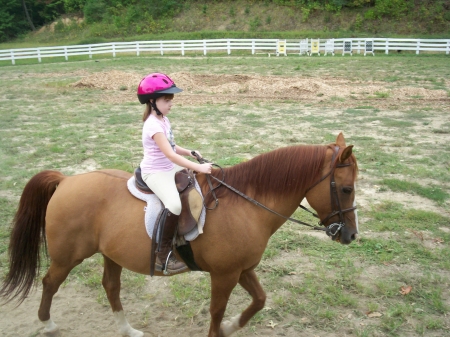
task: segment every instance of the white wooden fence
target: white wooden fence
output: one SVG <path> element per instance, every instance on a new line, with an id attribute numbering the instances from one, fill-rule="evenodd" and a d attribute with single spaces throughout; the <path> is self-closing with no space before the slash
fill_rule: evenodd
<path id="1" fill-rule="evenodd" d="M 249 50 L 253 54 L 262 53 L 278 55 L 279 41 L 286 41 L 283 55 L 292 54 L 303 54 L 306 40 L 306 46 L 311 52 L 311 39 L 296 40 L 262 39 L 218 39 L 208 40 L 189 40 L 185 41 L 179 40 L 153 41 L 118 42 L 84 45 L 61 46 L 0 50 L 0 61 L 11 61 L 14 65 L 16 60 L 25 59 L 37 59 L 40 63 L 42 58 L 55 57 L 64 57 L 66 61 L 70 56 L 89 55 L 89 59 L 95 54 L 110 54 L 114 57 L 119 53 L 132 53 L 138 55 L 145 53 L 156 53 L 160 54 L 177 52 L 183 55 L 190 52 L 201 52 L 205 55 L 209 52 L 226 52 L 230 55 L 232 51 L 243 50 Z M 319 50 L 331 52 L 330 45 L 334 45 L 334 51 L 342 51 L 344 56 L 344 44 L 351 46 L 350 54 L 365 52 L 366 41 L 372 41 L 373 51 L 381 51 L 387 54 L 391 51 L 415 51 L 416 55 L 422 52 L 444 52 L 448 55 L 450 51 L 450 39 L 427 39 L 367 38 L 354 38 L 350 39 L 320 39 Z"/>

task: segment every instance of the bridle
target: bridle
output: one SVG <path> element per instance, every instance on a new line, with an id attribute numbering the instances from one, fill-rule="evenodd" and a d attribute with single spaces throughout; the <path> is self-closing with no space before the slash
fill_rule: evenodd
<path id="1" fill-rule="evenodd" d="M 320 230 L 325 231 L 328 236 L 334 238 L 345 225 L 344 214 L 348 212 L 354 211 L 357 207 L 352 207 L 345 209 L 341 208 L 334 175 L 335 169 L 349 166 L 353 163 L 344 163 L 334 164 L 337 159 L 337 156 L 339 152 L 339 146 L 335 146 L 330 166 L 330 171 L 307 189 L 305 195 L 316 186 L 329 176 L 330 176 L 330 195 L 332 211 L 322 221 L 317 214 L 316 214 L 300 204 L 298 207 L 312 214 L 314 217 L 319 218 L 319 227 L 283 215 L 271 209 L 250 197 L 224 182 L 224 174 L 223 170 L 219 165 L 212 163 L 205 159 L 198 156 L 195 150 L 191 152 L 197 159 L 200 163 L 210 163 L 221 170 L 222 174 L 222 180 L 209 174 L 205 175 L 210 189 L 204 198 L 210 193 L 215 201 L 215 205 L 211 208 L 207 207 L 204 203 L 205 208 L 209 210 L 214 210 L 218 205 L 219 201 L 215 193 L 216 189 L 223 185 L 240 196 L 254 204 L 276 215 L 293 222 L 311 227 L 315 230 Z M 333 223 L 327 226 L 324 224 L 330 219 L 339 214 L 339 223 Z M 212 178 L 220 183 L 214 187 L 211 181 Z"/>
<path id="2" fill-rule="evenodd" d="M 352 165 L 352 163 L 340 163 L 334 166 L 334 162 L 337 160 L 337 156 L 339 152 L 339 146 L 335 146 L 330 166 L 331 166 L 330 171 L 317 182 L 315 183 L 306 190 L 305 194 L 329 176 L 330 176 L 330 196 L 332 211 L 324 219 L 319 221 L 319 225 L 325 226 L 325 223 L 334 216 L 339 215 L 339 223 L 333 223 L 326 227 L 325 228 L 327 235 L 333 237 L 337 235 L 341 228 L 345 226 L 344 214 L 355 210 L 356 206 L 351 207 L 346 209 L 342 209 L 340 203 L 336 184 L 334 176 L 335 169 L 345 167 Z M 305 207 L 299 204 L 299 207 L 309 212 L 319 219 L 318 215 L 312 212 Z"/>

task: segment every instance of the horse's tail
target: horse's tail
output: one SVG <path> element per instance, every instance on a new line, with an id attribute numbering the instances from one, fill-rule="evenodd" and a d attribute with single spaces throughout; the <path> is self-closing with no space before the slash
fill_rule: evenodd
<path id="1" fill-rule="evenodd" d="M 56 188 L 65 176 L 61 172 L 47 170 L 39 173 L 33 177 L 26 185 L 21 196 L 18 209 L 13 221 L 9 246 L 9 271 L 4 280 L 0 290 L 0 295 L 7 302 L 17 299 L 20 304 L 26 298 L 39 275 L 40 266 L 41 246 L 43 242 L 45 248 L 43 251 L 47 255 L 47 245 L 45 233 L 45 221 L 47 206 Z"/>

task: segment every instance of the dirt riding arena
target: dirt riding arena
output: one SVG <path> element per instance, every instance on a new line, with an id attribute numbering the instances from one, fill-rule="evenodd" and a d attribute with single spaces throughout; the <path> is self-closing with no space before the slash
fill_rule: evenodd
<path id="1" fill-rule="evenodd" d="M 429 144 L 443 144 L 449 141 L 448 134 L 437 133 L 432 131 L 449 125 L 448 115 L 449 97 L 447 90 L 399 84 L 394 86 L 382 81 L 366 81 L 346 79 L 342 77 L 320 76 L 313 77 L 246 74 L 203 74 L 175 71 L 169 75 L 185 92 L 176 97 L 176 105 L 184 108 L 220 105 L 246 105 L 251 107 L 255 104 L 300 104 L 309 103 L 311 113 L 324 114 L 325 109 L 330 123 L 350 106 L 369 106 L 377 110 L 379 118 L 397 116 L 401 118 L 405 113 L 404 106 L 412 106 L 440 112 L 430 117 L 429 122 L 415 124 L 410 130 Z M 71 281 L 63 284 L 53 301 L 51 312 L 56 324 L 60 327 L 60 332 L 49 336 L 42 333 L 42 325 L 37 317 L 41 292 L 40 285 L 17 309 L 13 303 L 0 308 L 0 336 L 40 336 L 83 337 L 92 336 L 113 337 L 118 336 L 111 310 L 103 295 L 99 295 L 99 291 L 78 283 L 75 275 Z M 173 296 L 167 279 L 145 277 L 143 291 L 136 292 L 129 286 L 122 287 L 121 297 L 127 317 L 132 326 L 145 332 L 145 336 L 189 336 L 194 337 L 207 335 L 209 320 L 209 298 L 204 300 L 190 321 L 180 315 L 180 309 L 171 307 Z M 30 72 L 26 75 L 38 80 L 42 78 L 49 82 L 67 78 L 74 80 L 63 89 L 78 93 L 91 89 L 99 103 L 128 107 L 136 101 L 136 87 L 143 75 L 139 72 L 116 70 L 91 72 L 81 69 L 66 71 L 38 73 Z M 450 203 L 438 204 L 429 199 L 416 195 L 380 188 L 373 176 L 371 169 L 366 169 L 361 162 L 357 196 L 358 207 L 364 212 L 378 203 L 392 201 L 407 207 L 414 207 L 450 217 Z M 292 327 L 278 328 L 294 318 L 289 316 L 280 318 L 279 327 L 264 323 L 259 325 L 256 332 L 247 327 L 235 336 L 275 336 L 298 337 L 298 331 Z M 395 142 L 395 135 L 386 136 L 380 132 L 382 125 L 372 120 L 364 124 L 365 130 L 355 130 L 349 125 L 348 134 L 379 138 L 386 137 L 387 142 Z M 231 317 L 230 312 L 237 312 L 247 305 L 249 299 L 243 291 L 233 295 L 225 317 Z M 72 167 L 75 172 L 86 171 L 99 168 L 94 157 Z M 337 337 L 337 333 L 320 331 L 306 327 L 301 336 L 306 337 Z M 198 273 L 183 274 L 186 282 L 193 285 L 208 278 L 208 274 Z M 272 262 L 282 264 L 292 258 L 293 253 L 283 253 Z M 363 227 L 367 218 L 361 217 L 360 222 L 363 236 L 376 235 Z M 273 140 L 273 144 L 283 146 L 284 139 L 281 135 Z M 344 319 L 357 320 L 348 310 L 342 313 Z M 270 309 L 275 295 L 270 292 L 266 306 Z M 367 269 L 368 276 L 378 274 L 375 269 Z M 260 113 L 260 122 L 272 116 Z M 10 198 L 12 192 L 2 191 L 3 196 Z M 431 178 L 424 183 L 441 184 Z M 400 173 L 393 175 L 397 178 L 407 178 Z M 99 262 L 92 259 L 87 265 L 94 265 Z M 445 86 L 450 88 L 450 80 L 446 78 Z M 318 235 L 305 230 L 305 234 Z M 373 336 L 389 336 L 380 333 Z M 309 317 L 298 317 L 299 321 Z M 217 125 L 209 125 L 213 130 Z M 12 199 L 19 197 L 13 193 Z M 449 324 L 448 316 L 444 322 Z M 445 188 L 450 188 L 448 181 Z M 450 231 L 448 227 L 442 231 Z M 419 153 L 417 159 L 422 159 Z"/>
<path id="2" fill-rule="evenodd" d="M 388 89 L 385 82 L 352 81 L 340 78 L 324 77 L 313 78 L 252 75 L 242 75 L 238 74 L 230 75 L 203 75 L 184 72 L 170 73 L 170 77 L 187 92 L 177 98 L 177 104 L 190 105 L 200 105 L 206 103 L 225 103 L 230 101 L 230 97 L 238 97 L 240 102 L 271 101 L 288 100 L 318 103 L 334 98 L 364 100 L 370 100 L 373 106 L 381 109 L 400 105 L 417 97 L 421 97 L 418 103 L 422 105 L 445 106 L 448 102 L 448 96 L 446 90 L 433 90 L 417 87 L 406 86 L 393 89 Z M 93 88 L 104 89 L 108 95 L 103 98 L 111 103 L 111 97 L 108 91 L 113 89 L 116 94 L 113 102 L 134 102 L 136 84 L 141 80 L 142 76 L 138 74 L 119 71 L 111 71 L 92 74 L 82 73 L 84 77 L 72 85 L 77 88 Z M 389 100 L 375 100 L 376 94 L 381 92 L 388 94 Z M 332 105 L 338 108 L 349 104 L 336 102 Z M 59 77 L 63 74 L 54 74 Z M 450 85 L 449 79 L 446 86 Z"/>

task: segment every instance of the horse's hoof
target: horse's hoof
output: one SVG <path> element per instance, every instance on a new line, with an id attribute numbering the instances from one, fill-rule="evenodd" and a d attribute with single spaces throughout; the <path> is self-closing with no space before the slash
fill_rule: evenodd
<path id="1" fill-rule="evenodd" d="M 53 334 L 57 332 L 59 330 L 57 325 L 50 319 L 49 320 L 42 322 L 45 326 L 43 332 L 46 334 Z"/>
<path id="2" fill-rule="evenodd" d="M 223 321 L 221 324 L 220 331 L 221 329 L 221 335 L 225 337 L 229 336 L 233 333 L 240 329 L 239 323 L 240 317 L 242 315 L 238 315 L 232 318 L 231 317 L 231 321 Z"/>
<path id="3" fill-rule="evenodd" d="M 134 329 L 130 327 L 129 328 L 126 332 L 121 332 L 122 336 L 135 337 L 143 337 L 144 335 L 145 334 L 141 331 Z"/>
<path id="4" fill-rule="evenodd" d="M 130 334 L 130 337 L 143 337 L 144 335 L 145 334 L 141 331 L 137 330 L 133 330 L 132 334 Z"/>

